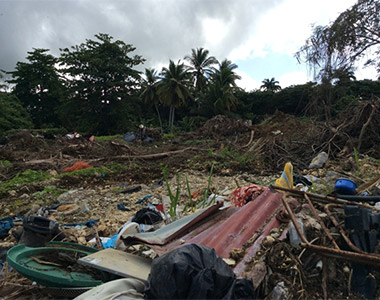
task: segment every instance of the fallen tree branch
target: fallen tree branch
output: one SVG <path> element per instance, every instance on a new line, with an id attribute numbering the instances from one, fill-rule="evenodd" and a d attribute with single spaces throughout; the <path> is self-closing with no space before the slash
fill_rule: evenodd
<path id="1" fill-rule="evenodd" d="M 360 133 L 359 138 L 357 149 L 359 152 L 362 143 L 362 139 L 365 131 L 368 126 L 369 125 L 371 121 L 375 111 L 376 111 L 376 107 L 372 104 L 371 105 L 372 109 L 367 121 L 366 122 L 363 126 Z"/>
<path id="2" fill-rule="evenodd" d="M 243 149 L 249 146 L 252 142 L 254 137 L 254 132 L 255 134 L 254 130 L 251 130 L 251 133 L 249 142 L 245 145 L 244 144 L 241 148 L 240 146 L 240 149 Z"/>

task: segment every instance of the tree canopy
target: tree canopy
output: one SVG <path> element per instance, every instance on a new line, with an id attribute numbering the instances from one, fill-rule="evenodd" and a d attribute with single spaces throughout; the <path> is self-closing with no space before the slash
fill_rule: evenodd
<path id="1" fill-rule="evenodd" d="M 22 104 L 30 114 L 36 126 L 57 126 L 59 123 L 56 110 L 59 106 L 60 100 L 63 96 L 63 86 L 56 69 L 56 65 L 58 61 L 54 56 L 48 54 L 49 49 L 33 49 L 26 58 L 29 62 L 18 62 L 14 72 L 6 72 L 11 75 L 12 79 L 7 82 L 15 84 L 13 92 L 21 102 Z"/>
<path id="2" fill-rule="evenodd" d="M 90 126 L 85 131 L 91 131 L 95 133 L 102 134 L 113 132 L 118 126 L 123 127 L 122 123 L 126 116 L 119 116 L 118 112 L 131 100 L 140 83 L 140 79 L 139 72 L 133 68 L 145 61 L 140 55 L 129 56 L 130 52 L 133 52 L 136 48 L 119 40 L 113 42 L 112 37 L 106 34 L 95 35 L 97 40 L 88 40 L 84 43 L 69 48 L 61 49 L 60 72 L 64 75 L 66 87 L 68 88 L 70 105 L 67 106 L 65 115 L 71 113 L 70 119 L 72 123 L 70 127 L 77 126 L 82 127 L 84 123 Z"/>
<path id="3" fill-rule="evenodd" d="M 335 70 L 350 70 L 359 60 L 368 55 L 370 50 L 373 51 L 367 60 L 365 65 L 375 65 L 379 74 L 380 72 L 380 0 L 359 0 L 356 4 L 339 15 L 337 19 L 328 25 L 315 27 L 311 36 L 307 39 L 305 44 L 296 54 L 297 59 L 300 61 L 304 60 L 314 71 L 317 78 L 330 78 Z"/>

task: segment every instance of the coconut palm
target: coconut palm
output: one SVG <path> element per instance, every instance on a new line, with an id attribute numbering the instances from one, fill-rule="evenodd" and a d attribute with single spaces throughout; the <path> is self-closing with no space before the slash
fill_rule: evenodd
<path id="1" fill-rule="evenodd" d="M 163 129 L 159 109 L 158 105 L 159 107 L 160 102 L 158 93 L 157 88 L 159 77 L 156 70 L 154 69 L 147 69 L 146 67 L 145 72 L 145 78 L 143 79 L 142 92 L 140 96 L 145 103 L 149 103 L 154 104 L 158 117 L 160 125 L 161 133 L 163 133 Z"/>
<path id="2" fill-rule="evenodd" d="M 235 92 L 239 90 L 235 81 L 241 78 L 240 76 L 236 74 L 234 70 L 237 68 L 237 65 L 226 59 L 218 64 L 218 69 L 215 69 L 215 72 L 212 76 L 211 83 L 209 87 L 208 98 L 213 104 L 216 112 L 222 112 L 226 110 L 229 111 L 237 106 L 238 100 L 235 96 Z"/>
<path id="3" fill-rule="evenodd" d="M 192 78 L 194 82 L 195 88 L 199 96 L 200 92 L 203 92 L 206 86 L 208 80 L 213 72 L 212 66 L 218 63 L 217 59 L 213 56 L 209 56 L 209 51 L 205 49 L 201 48 L 191 49 L 191 55 L 185 56 L 185 60 L 189 62 L 192 74 Z"/>
<path id="4" fill-rule="evenodd" d="M 177 64 L 170 60 L 168 68 L 163 67 L 161 74 L 161 79 L 158 84 L 158 93 L 162 102 L 163 103 L 170 107 L 169 120 L 170 132 L 174 131 L 173 130 L 174 118 L 175 112 L 175 108 L 180 107 L 186 105 L 187 99 L 192 98 L 190 91 L 190 79 L 191 75 L 187 67 L 183 64 L 179 60 Z"/>
<path id="5" fill-rule="evenodd" d="M 264 84 L 260 86 L 260 88 L 266 91 L 275 92 L 279 90 L 281 90 L 281 86 L 277 84 L 280 83 L 274 79 L 276 78 L 272 77 L 271 79 L 265 79 L 261 82 Z"/>

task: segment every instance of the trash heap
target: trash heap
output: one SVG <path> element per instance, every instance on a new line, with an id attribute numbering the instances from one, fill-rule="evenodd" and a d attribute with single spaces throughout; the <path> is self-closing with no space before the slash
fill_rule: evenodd
<path id="1" fill-rule="evenodd" d="M 0 219 L 0 295 L 8 294 L 8 299 L 26 298 L 33 299 L 130 299 L 339 299 L 347 298 L 379 299 L 380 233 L 380 176 L 364 182 L 355 176 L 343 176 L 336 172 L 325 172 L 324 179 L 317 177 L 327 158 L 322 151 L 311 163 L 308 171 L 296 173 L 291 162 L 285 163 L 283 172 L 266 185 L 250 181 L 232 189 L 227 186 L 217 189 L 212 187 L 212 168 L 208 178 L 208 187 L 192 191 L 185 176 L 187 201 L 183 202 L 179 175 L 169 182 L 167 176 L 152 184 L 161 192 L 161 198 L 154 192 L 148 194 L 145 186 L 120 184 L 116 192 L 120 198 L 107 199 L 108 191 L 91 191 L 94 200 L 100 193 L 102 203 L 91 205 L 81 189 L 60 194 L 57 205 L 39 207 L 26 215 L 17 215 Z M 113 224 L 107 223 L 107 214 L 116 214 L 120 222 Z M 99 209 L 99 215 L 93 214 L 85 222 L 77 216 L 89 214 L 94 209 Z M 121 201 L 134 195 L 133 201 Z M 83 163 L 74 167 L 88 168 Z M 74 194 L 77 202 L 70 201 Z"/>

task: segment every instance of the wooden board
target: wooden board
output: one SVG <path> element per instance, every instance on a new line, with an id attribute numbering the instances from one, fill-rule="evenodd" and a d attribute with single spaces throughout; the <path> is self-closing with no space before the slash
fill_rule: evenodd
<path id="1" fill-rule="evenodd" d="M 119 250 L 108 248 L 87 256 L 79 259 L 77 263 L 88 266 L 117 275 L 123 277 L 130 277 L 142 280 L 147 281 L 149 273 L 150 273 L 152 260 L 147 258 L 145 258 L 132 254 Z"/>

